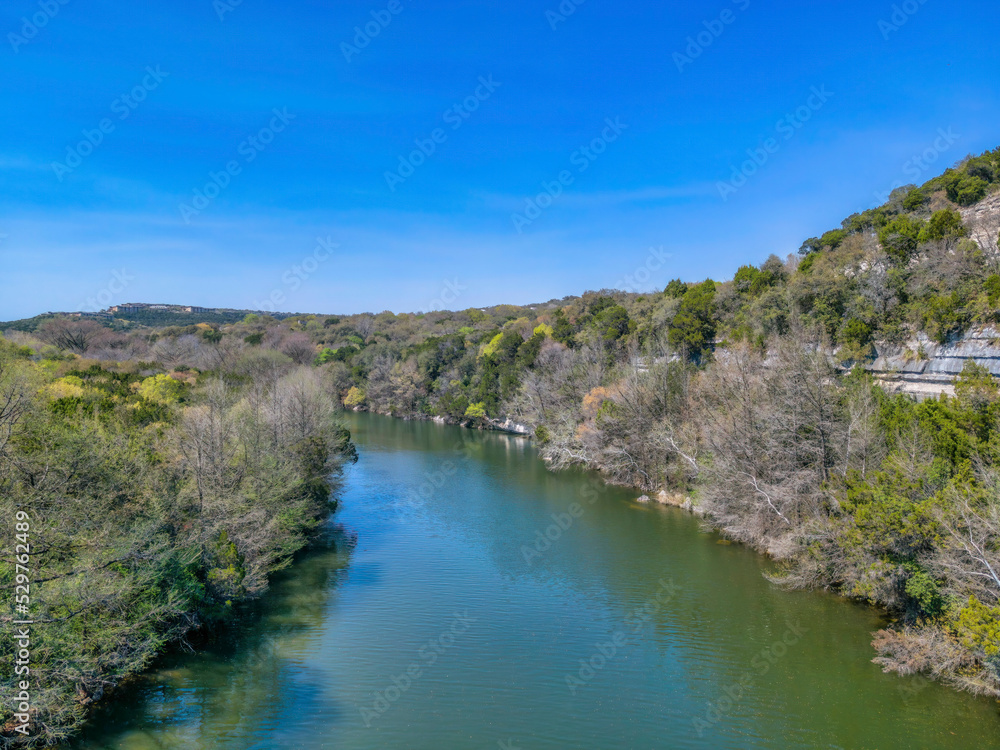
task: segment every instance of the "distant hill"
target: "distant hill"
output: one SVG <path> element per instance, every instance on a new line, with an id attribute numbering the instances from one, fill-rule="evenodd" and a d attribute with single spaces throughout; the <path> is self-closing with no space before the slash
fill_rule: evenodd
<path id="1" fill-rule="evenodd" d="M 225 309 L 205 309 L 201 311 L 187 312 L 185 306 L 175 305 L 155 307 L 144 305 L 138 309 L 134 309 L 95 313 L 67 312 L 48 312 L 33 317 L 0 323 L 0 331 L 9 330 L 32 333 L 46 321 L 56 318 L 80 318 L 93 320 L 113 328 L 126 328 L 140 326 L 156 328 L 172 326 L 188 326 L 203 323 L 217 326 L 239 323 L 249 314 L 266 315 L 279 321 L 302 313 L 288 313 Z"/>

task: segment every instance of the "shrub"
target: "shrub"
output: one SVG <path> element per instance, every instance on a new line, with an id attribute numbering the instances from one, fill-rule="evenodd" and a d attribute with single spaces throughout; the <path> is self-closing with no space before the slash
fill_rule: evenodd
<path id="1" fill-rule="evenodd" d="M 360 406 L 364 404 L 365 400 L 365 392 L 356 386 L 352 386 L 348 392 L 344 399 L 344 405 L 350 407 Z"/>
<path id="2" fill-rule="evenodd" d="M 899 263 L 906 263 L 916 250 L 924 223 L 919 220 L 904 214 L 898 216 L 881 229 L 878 234 L 879 241 L 888 255 Z"/>
<path id="3" fill-rule="evenodd" d="M 966 231 L 960 213 L 951 209 L 944 209 L 934 213 L 929 221 L 920 232 L 918 238 L 920 243 L 943 239 L 947 237 L 959 237 L 964 236 Z"/>
<path id="4" fill-rule="evenodd" d="M 979 201 L 986 195 L 988 184 L 982 177 L 963 174 L 954 174 L 945 181 L 946 192 L 949 199 L 961 206 L 969 206 Z"/>
<path id="5" fill-rule="evenodd" d="M 915 211 L 922 207 L 928 200 L 926 195 L 920 188 L 913 188 L 906 196 L 903 201 L 903 207 L 908 211 Z"/>
<path id="6" fill-rule="evenodd" d="M 487 415 L 485 405 L 483 402 L 477 402 L 469 405 L 464 416 L 475 419 L 485 419 Z"/>

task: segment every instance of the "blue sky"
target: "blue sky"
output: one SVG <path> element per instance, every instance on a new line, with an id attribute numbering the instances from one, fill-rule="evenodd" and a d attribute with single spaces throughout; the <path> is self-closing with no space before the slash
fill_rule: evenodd
<path id="1" fill-rule="evenodd" d="M 895 184 L 926 180 L 966 154 L 998 146 L 1000 23 L 995 3 L 716 0 L 679 3 L 595 0 L 415 1 L 191 0 L 129 5 L 91 0 L 10 0 L 0 11 L 0 275 L 0 320 L 125 300 L 317 312 L 404 311 L 540 301 L 602 287 L 662 288 L 670 278 L 729 278 L 740 264 L 794 252 L 804 239 L 873 204 Z"/>

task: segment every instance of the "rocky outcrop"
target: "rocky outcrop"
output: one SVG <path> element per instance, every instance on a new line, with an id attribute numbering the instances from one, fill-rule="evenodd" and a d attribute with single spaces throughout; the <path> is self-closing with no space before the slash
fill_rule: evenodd
<path id="1" fill-rule="evenodd" d="M 954 393 L 953 381 L 970 359 L 985 367 L 996 377 L 1000 377 L 1000 332 L 994 327 L 988 326 L 968 331 L 963 335 L 945 344 L 939 344 L 922 334 L 903 346 L 877 346 L 877 358 L 867 367 L 888 389 L 910 394 L 918 398 L 930 398 Z M 995 192 L 972 206 L 960 209 L 968 237 L 974 240 L 989 257 L 999 255 L 998 238 L 1000 231 L 1000 192 Z"/>
<path id="2" fill-rule="evenodd" d="M 998 234 L 1000 234 L 1000 192 L 991 195 L 974 205 L 960 210 L 969 237 L 977 242 L 984 251 L 989 254 L 998 254 Z"/>
<path id="3" fill-rule="evenodd" d="M 503 421 L 491 421 L 491 427 L 496 430 L 521 435 L 532 435 L 532 430 L 528 426 L 514 422 L 512 419 L 508 418 Z"/>
<path id="4" fill-rule="evenodd" d="M 695 505 L 690 497 L 681 493 L 670 493 L 665 490 L 660 490 L 655 497 L 656 501 L 661 504 L 680 508 L 697 515 L 704 515 L 704 510 L 698 506 Z"/>
<path id="5" fill-rule="evenodd" d="M 953 381 L 970 359 L 989 370 L 995 377 L 1000 377 L 1000 331 L 990 325 L 968 331 L 962 336 L 945 344 L 940 344 L 921 334 L 915 339 L 902 346 L 878 346 L 877 357 L 868 367 L 869 371 L 890 390 L 904 392 L 920 398 L 936 397 L 942 393 L 954 395 Z"/>

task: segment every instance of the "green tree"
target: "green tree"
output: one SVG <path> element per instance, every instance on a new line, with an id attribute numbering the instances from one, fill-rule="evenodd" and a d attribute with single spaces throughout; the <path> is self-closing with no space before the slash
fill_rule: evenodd
<path id="1" fill-rule="evenodd" d="M 985 197 L 989 185 L 982 177 L 965 174 L 955 174 L 946 179 L 945 184 L 946 192 L 949 199 L 961 206 L 970 206 Z"/>
<path id="2" fill-rule="evenodd" d="M 163 404 L 174 404 L 183 398 L 186 388 L 185 384 L 165 374 L 160 374 L 148 378 L 142 381 L 138 388 L 138 394 L 147 400 Z"/>
<path id="3" fill-rule="evenodd" d="M 665 297 L 676 299 L 683 297 L 687 290 L 687 285 L 680 279 L 672 279 L 667 285 L 664 290 Z"/>
<path id="4" fill-rule="evenodd" d="M 912 188 L 903 200 L 903 207 L 908 211 L 915 211 L 921 208 L 926 203 L 928 199 L 925 193 L 920 188 Z"/>
<path id="5" fill-rule="evenodd" d="M 923 228 L 923 222 L 908 215 L 900 214 L 879 231 L 878 238 L 884 249 L 897 263 L 906 263 L 913 254 L 918 246 L 920 234 Z"/>
<path id="6" fill-rule="evenodd" d="M 668 328 L 668 342 L 674 349 L 685 351 L 691 360 L 697 361 L 703 358 L 713 345 L 716 331 L 715 305 L 716 283 L 710 279 L 689 288 L 681 300 L 678 310 Z"/>
<path id="7" fill-rule="evenodd" d="M 919 234 L 918 238 L 921 243 L 930 241 L 939 240 L 949 237 L 960 237 L 965 235 L 965 230 L 960 213 L 946 208 L 934 213 L 929 221 Z"/>
<path id="8" fill-rule="evenodd" d="M 567 345 L 571 345 L 575 334 L 575 328 L 570 322 L 563 309 L 559 307 L 554 314 L 554 322 L 552 336 L 554 340 Z"/>
<path id="9" fill-rule="evenodd" d="M 603 309 L 594 317 L 594 324 L 605 343 L 613 343 L 618 341 L 635 330 L 635 324 L 630 320 L 627 310 L 620 305 L 614 304 Z"/>

